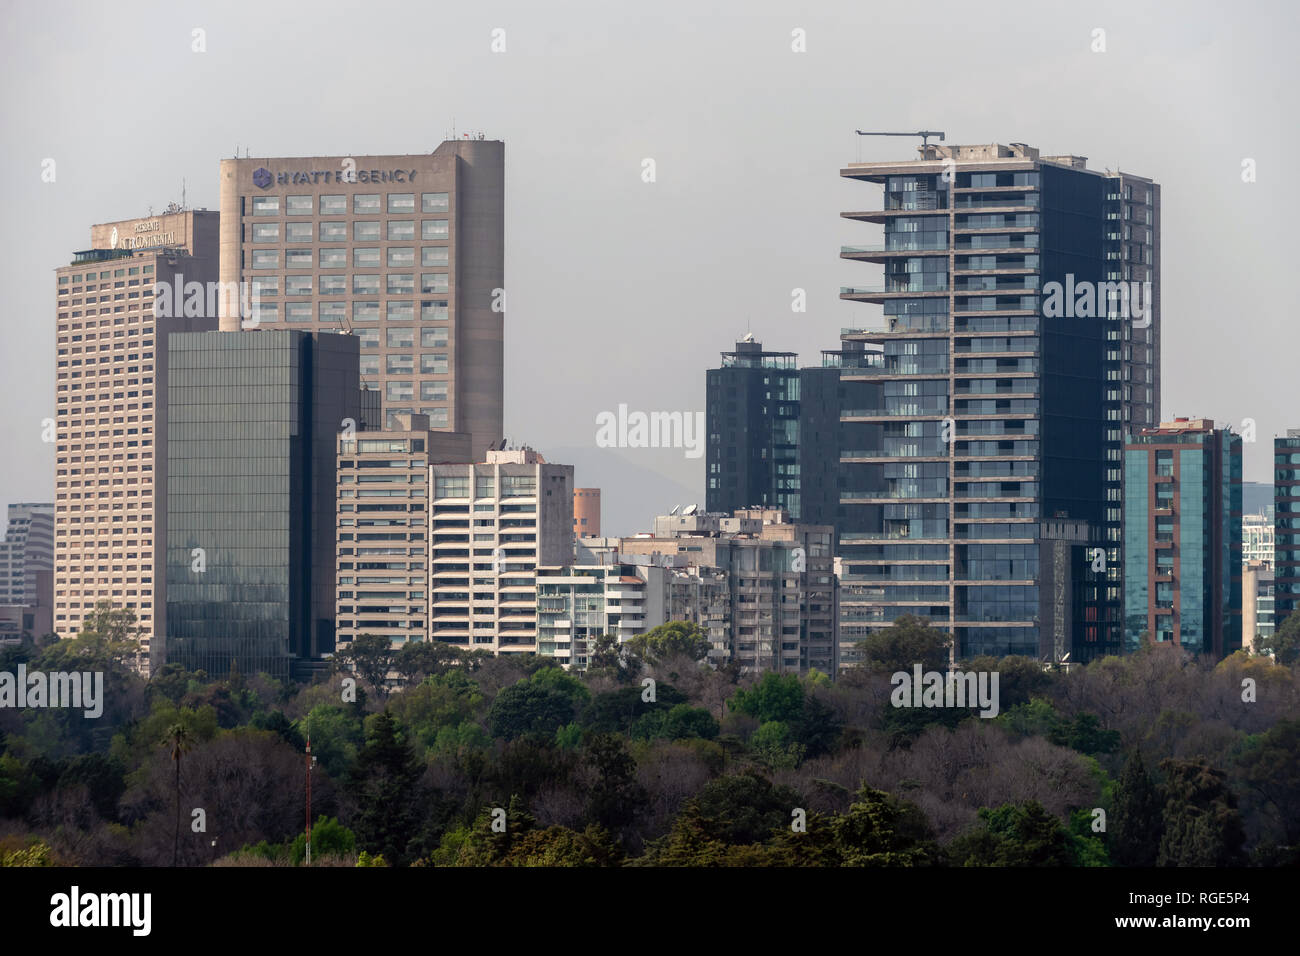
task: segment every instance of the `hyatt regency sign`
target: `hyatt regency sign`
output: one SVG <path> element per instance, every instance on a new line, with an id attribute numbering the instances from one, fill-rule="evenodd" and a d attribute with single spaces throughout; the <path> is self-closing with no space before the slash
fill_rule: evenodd
<path id="1" fill-rule="evenodd" d="M 305 171 L 299 170 L 273 173 L 265 167 L 260 167 L 252 173 L 253 184 L 261 189 L 267 189 L 274 185 L 354 184 L 359 183 L 414 183 L 418 170 L 378 170 L 350 169 Z"/>

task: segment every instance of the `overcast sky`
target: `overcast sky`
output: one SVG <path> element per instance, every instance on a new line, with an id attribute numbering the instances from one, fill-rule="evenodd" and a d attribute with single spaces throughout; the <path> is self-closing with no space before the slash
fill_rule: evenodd
<path id="1" fill-rule="evenodd" d="M 40 3 L 5 8 L 0 185 L 7 216 L 1 367 L 11 413 L 0 419 L 5 461 L 0 502 L 53 499 L 53 447 L 41 442 L 41 420 L 54 413 L 54 269 L 88 246 L 91 223 L 142 216 L 180 198 L 184 178 L 190 207 L 218 207 L 217 160 L 248 148 L 254 157 L 429 152 L 455 129 L 506 141 L 506 435 L 577 467 L 576 484 L 605 486 L 605 532 L 630 533 L 685 499 L 703 502 L 704 461 L 678 452 L 597 449 L 595 417 L 624 403 L 633 411 L 703 410 L 705 370 L 749 328 L 769 347 L 799 352 L 803 364 L 816 364 L 844 326 L 866 325 L 881 307 L 838 301 L 839 286 L 866 283 L 880 268 L 838 259 L 840 244 L 878 241 L 881 227 L 840 220 L 839 211 L 879 206 L 880 189 L 840 180 L 846 161 L 915 158 L 912 139 L 857 139 L 854 128 L 946 131 L 948 143 L 1019 142 L 1153 178 L 1163 186 L 1163 413 L 1257 421 L 1257 442 L 1245 447 L 1245 479 L 1271 481 L 1271 436 L 1300 425 L 1300 338 L 1292 289 L 1297 215 L 1297 3 L 1078 3 L 487 2 Z M 793 288 L 807 289 L 807 313 L 791 312 Z M 1257 182 L 1242 183 L 1243 159 L 1256 160 Z M 41 182 L 44 159 L 56 160 L 56 182 Z M 791 51 L 793 30 L 806 30 L 806 52 Z M 192 52 L 194 29 L 203 29 L 207 52 Z M 1106 52 L 1092 52 L 1094 29 L 1104 29 Z M 655 160 L 655 183 L 641 178 L 645 158 Z M 493 30 L 504 30 L 505 52 L 493 52 Z"/>

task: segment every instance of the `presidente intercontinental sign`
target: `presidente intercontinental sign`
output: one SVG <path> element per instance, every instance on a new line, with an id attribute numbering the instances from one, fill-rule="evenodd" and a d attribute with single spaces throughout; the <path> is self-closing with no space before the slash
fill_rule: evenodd
<path id="1" fill-rule="evenodd" d="M 274 185 L 301 185 L 379 183 L 415 183 L 417 170 L 412 169 L 372 170 L 356 169 L 354 161 L 348 160 L 337 170 L 298 170 L 273 172 L 265 167 L 258 167 L 252 174 L 252 184 L 261 189 L 267 189 Z"/>

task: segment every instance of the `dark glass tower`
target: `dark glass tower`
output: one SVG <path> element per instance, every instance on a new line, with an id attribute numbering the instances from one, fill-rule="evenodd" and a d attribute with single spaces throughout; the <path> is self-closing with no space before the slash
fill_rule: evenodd
<path id="1" fill-rule="evenodd" d="M 1280 628 L 1286 617 L 1300 605 L 1300 429 L 1288 429 L 1286 437 L 1275 437 L 1274 442 L 1274 513 L 1275 531 L 1274 554 L 1274 590 L 1275 628 Z"/>
<path id="2" fill-rule="evenodd" d="M 1081 156 L 1044 157 L 1025 145 L 926 146 L 915 161 L 852 164 L 840 172 L 846 178 L 884 186 L 882 208 L 842 214 L 846 219 L 883 225 L 881 244 L 843 247 L 842 257 L 884 266 L 880 285 L 841 289 L 841 299 L 882 305 L 878 327 L 842 333 L 841 486 L 842 634 L 846 642 L 888 625 L 903 613 L 924 616 L 955 635 L 955 656 L 1022 654 L 1078 662 L 1121 650 L 1122 435 L 1125 422 L 1153 423 L 1158 417 L 1158 188 L 1148 180 L 1089 170 Z M 1141 322 L 1111 299 L 1118 283 L 1146 283 Z M 1072 305 L 1066 313 L 1044 307 L 1050 283 L 1059 283 Z M 1073 291 L 1087 287 L 1104 296 L 1101 304 L 1075 310 Z M 1052 588 L 1045 583 L 1045 561 L 1052 564 Z"/>
<path id="3" fill-rule="evenodd" d="M 337 433 L 361 418 L 358 340 L 354 336 L 282 330 L 174 334 L 171 338 L 167 373 L 169 493 L 167 503 L 167 660 L 216 676 L 238 671 L 290 677 L 294 663 L 315 660 L 334 649 L 334 540 Z"/>

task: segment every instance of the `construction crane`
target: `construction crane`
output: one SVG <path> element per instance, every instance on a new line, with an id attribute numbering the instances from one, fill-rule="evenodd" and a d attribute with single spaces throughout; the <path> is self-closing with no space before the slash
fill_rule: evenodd
<path id="1" fill-rule="evenodd" d="M 936 136 L 940 142 L 944 141 L 945 137 L 944 132 L 938 131 L 896 132 L 873 132 L 856 130 L 857 135 L 862 136 L 903 136 L 907 137 L 920 136 L 923 141 L 923 147 L 928 145 L 928 138 L 932 136 Z"/>

